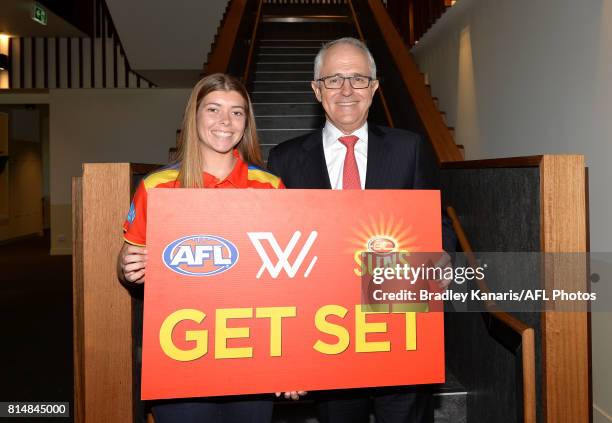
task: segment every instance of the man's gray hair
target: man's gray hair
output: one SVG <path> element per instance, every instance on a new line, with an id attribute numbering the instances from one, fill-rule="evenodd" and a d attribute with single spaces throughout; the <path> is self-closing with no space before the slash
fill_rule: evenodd
<path id="1" fill-rule="evenodd" d="M 376 65 L 373 56 L 365 44 L 361 41 L 352 37 L 346 37 L 331 41 L 323 45 L 315 57 L 314 66 L 314 81 L 318 80 L 321 76 L 320 71 L 325 54 L 328 49 L 338 44 L 348 44 L 356 47 L 363 51 L 367 58 L 371 76 L 374 79 L 376 79 Z"/>

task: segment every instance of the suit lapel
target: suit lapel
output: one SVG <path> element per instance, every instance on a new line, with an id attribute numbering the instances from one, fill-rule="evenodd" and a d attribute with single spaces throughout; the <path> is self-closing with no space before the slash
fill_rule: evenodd
<path id="1" fill-rule="evenodd" d="M 322 130 L 318 130 L 310 135 L 304 142 L 302 146 L 305 151 L 302 156 L 304 160 L 303 169 L 307 172 L 304 176 L 306 180 L 305 185 L 311 188 L 331 189 L 331 185 L 324 155 L 322 139 Z"/>
<path id="2" fill-rule="evenodd" d="M 365 188 L 367 189 L 384 188 L 387 171 L 387 167 L 385 165 L 385 158 L 387 154 L 389 154 L 383 134 L 375 125 L 368 125 L 368 143 L 367 160 L 366 181 Z"/>

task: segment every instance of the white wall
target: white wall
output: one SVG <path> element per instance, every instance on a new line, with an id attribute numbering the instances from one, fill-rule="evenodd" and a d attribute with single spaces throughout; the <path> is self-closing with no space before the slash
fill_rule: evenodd
<path id="1" fill-rule="evenodd" d="M 612 0 L 573 1 L 569 0 L 459 0 L 419 42 L 413 51 L 416 61 L 431 83 L 433 95 L 439 97 L 440 109 L 446 112 L 449 124 L 455 127 L 457 143 L 465 145 L 467 159 L 478 159 L 547 153 L 552 154 L 572 153 L 583 154 L 589 167 L 591 244 L 592 251 L 612 251 L 612 226 L 608 223 L 612 212 L 612 198 L 609 187 L 612 176 L 612 141 Z M 612 368 L 606 363 L 612 355 L 612 313 L 594 313 L 592 317 L 593 353 L 594 422 L 612 422 Z"/>
<path id="2" fill-rule="evenodd" d="M 71 178 L 82 173 L 81 164 L 87 162 L 117 162 L 166 163 L 168 159 L 168 149 L 175 145 L 175 133 L 180 124 L 189 90 L 147 90 L 129 89 L 107 90 L 52 90 L 50 96 L 50 152 L 51 174 L 50 182 L 51 202 L 51 221 L 52 253 L 69 253 L 71 244 L 70 228 Z"/>
<path id="3" fill-rule="evenodd" d="M 190 90 L 132 89 L 108 89 L 104 90 L 88 89 L 50 90 L 49 94 L 0 94 L 0 104 L 13 104 L 36 103 L 49 104 L 49 145 L 51 232 L 51 254 L 71 254 L 71 178 L 82 174 L 81 164 L 85 162 L 118 162 L 167 163 L 169 148 L 175 145 L 176 131 L 179 126 Z"/>

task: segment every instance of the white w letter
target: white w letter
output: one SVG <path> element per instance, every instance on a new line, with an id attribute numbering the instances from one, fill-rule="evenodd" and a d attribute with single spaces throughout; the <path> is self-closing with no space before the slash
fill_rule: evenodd
<path id="1" fill-rule="evenodd" d="M 301 232 L 296 231 L 293 235 L 286 248 L 282 250 L 274 236 L 271 232 L 249 232 L 248 235 L 257 252 L 262 260 L 262 264 L 256 276 L 259 280 L 264 270 L 267 270 L 273 278 L 277 278 L 281 270 L 284 270 L 290 278 L 294 278 L 296 274 L 317 237 L 318 233 L 316 231 L 312 231 L 306 241 L 293 264 L 289 263 L 288 259 L 295 247 L 301 236 Z M 278 262 L 274 265 L 267 253 L 262 244 L 262 240 L 267 240 L 272 248 L 273 252 L 277 256 Z M 318 258 L 315 256 L 310 263 L 303 277 L 308 277 L 312 269 Z"/>

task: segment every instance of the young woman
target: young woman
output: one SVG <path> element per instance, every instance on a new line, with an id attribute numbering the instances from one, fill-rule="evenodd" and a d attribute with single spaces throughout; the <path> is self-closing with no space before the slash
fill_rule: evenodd
<path id="1" fill-rule="evenodd" d="M 252 107 L 245 87 L 235 78 L 222 74 L 214 74 L 201 79 L 193 89 L 185 110 L 177 162 L 145 177 L 137 189 L 124 225 L 124 243 L 118 259 L 118 277 L 126 284 L 134 283 L 139 284 L 145 282 L 147 191 L 152 188 L 252 188 L 273 189 L 284 188 L 280 179 L 260 168 L 262 163 Z M 267 423 L 271 420 L 272 410 L 271 395 L 261 396 L 191 399 L 159 403 L 151 407 L 157 423 L 178 422 L 237 422 Z"/>

